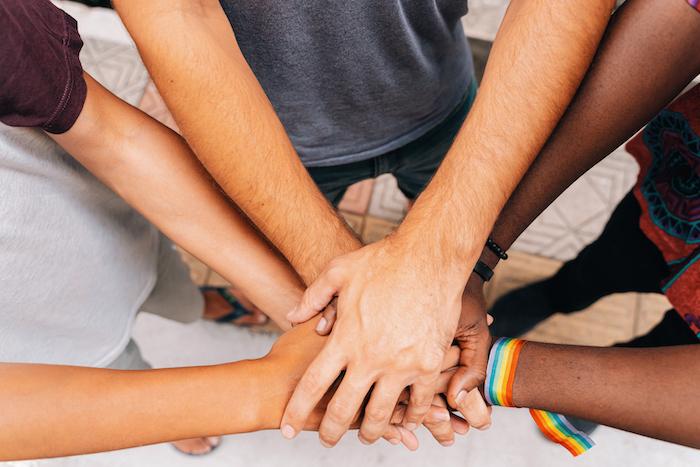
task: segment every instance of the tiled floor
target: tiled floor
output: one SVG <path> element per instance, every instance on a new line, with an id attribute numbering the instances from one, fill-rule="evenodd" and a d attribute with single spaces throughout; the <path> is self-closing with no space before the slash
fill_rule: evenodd
<path id="1" fill-rule="evenodd" d="M 82 466 L 290 465 L 308 466 L 333 465 L 477 465 L 548 466 L 573 465 L 573 461 L 540 439 L 522 411 L 497 409 L 494 427 L 489 432 L 472 434 L 447 451 L 427 441 L 419 453 L 410 455 L 388 447 L 357 448 L 355 440 L 346 440 L 334 451 L 319 449 L 312 435 L 306 435 L 294 443 L 283 443 L 275 432 L 230 437 L 216 454 L 205 459 L 185 458 L 166 446 L 156 446 L 105 454 L 60 460 L 49 465 Z M 618 151 L 583 177 L 542 214 L 515 244 L 510 260 L 499 266 L 497 275 L 486 291 L 489 302 L 511 289 L 552 274 L 564 260 L 572 257 L 598 234 L 615 206 L 632 184 L 636 171 L 635 165 L 623 151 Z M 99 9 L 92 10 L 64 1 L 54 0 L 78 18 L 86 45 L 82 56 L 87 70 L 114 92 L 172 128 L 177 128 L 146 72 L 122 26 L 112 13 Z M 273 337 L 204 322 L 184 326 L 144 314 L 137 320 L 135 335 L 148 359 L 156 366 L 202 364 L 259 356 L 266 352 Z M 630 338 L 649 329 L 668 306 L 663 296 L 626 294 L 605 298 L 588 310 L 569 316 L 555 316 L 535 328 L 527 337 L 545 341 L 605 345 Z M 398 190 L 392 176 L 386 175 L 374 180 L 367 180 L 350 188 L 340 206 L 340 212 L 366 243 L 379 240 L 396 228 L 406 212 L 408 202 Z M 602 427 L 598 434 L 599 446 L 574 465 L 614 465 L 700 465 L 700 456 L 697 452 Z M 464 21 L 467 34 L 486 40 L 492 39 L 507 2 L 503 0 L 472 0 L 470 13 Z M 190 255 L 182 253 L 196 283 L 220 285 L 226 281 Z M 174 352 L 183 342 L 189 342 L 188 352 Z M 41 462 L 21 465 L 45 465 Z"/>

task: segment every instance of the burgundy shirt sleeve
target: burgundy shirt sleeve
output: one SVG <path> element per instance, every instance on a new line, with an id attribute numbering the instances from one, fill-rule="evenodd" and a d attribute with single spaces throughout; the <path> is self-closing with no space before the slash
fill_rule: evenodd
<path id="1" fill-rule="evenodd" d="M 78 32 L 76 21 L 48 0 L 0 0 L 0 122 L 12 126 L 41 128 L 52 133 L 63 133 L 71 128 L 81 111 L 86 97 L 87 91 L 79 58 L 79 52 L 83 44 Z"/>

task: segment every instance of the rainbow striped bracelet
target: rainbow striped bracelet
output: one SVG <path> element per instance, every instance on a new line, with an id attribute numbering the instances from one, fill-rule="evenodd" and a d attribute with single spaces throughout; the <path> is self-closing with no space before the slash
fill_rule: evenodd
<path id="1" fill-rule="evenodd" d="M 513 387 L 515 380 L 515 374 L 520 353 L 526 341 L 512 338 L 499 338 L 494 343 L 490 353 L 484 391 L 487 400 L 490 404 L 511 407 L 516 407 L 513 401 Z M 596 444 L 584 433 L 578 430 L 562 415 L 556 414 L 542 410 L 530 409 L 530 414 L 541 431 L 548 439 L 561 445 L 565 448 L 574 456 L 578 456 Z"/>

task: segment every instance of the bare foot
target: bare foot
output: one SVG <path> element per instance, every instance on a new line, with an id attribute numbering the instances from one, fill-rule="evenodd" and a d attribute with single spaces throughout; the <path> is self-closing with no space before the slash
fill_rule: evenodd
<path id="1" fill-rule="evenodd" d="M 251 326 L 262 325 L 268 322 L 268 317 L 248 300 L 238 291 L 231 286 L 228 290 L 238 301 L 242 306 L 251 312 L 231 321 L 232 324 L 240 326 Z M 231 306 L 225 298 L 220 295 L 217 291 L 209 290 L 202 293 L 205 301 L 204 319 L 212 320 L 216 320 L 226 315 L 231 312 Z"/>
<path id="2" fill-rule="evenodd" d="M 221 443 L 221 437 L 215 437 L 195 438 L 173 442 L 172 444 L 176 449 L 185 454 L 197 456 L 207 454 L 213 451 Z"/>

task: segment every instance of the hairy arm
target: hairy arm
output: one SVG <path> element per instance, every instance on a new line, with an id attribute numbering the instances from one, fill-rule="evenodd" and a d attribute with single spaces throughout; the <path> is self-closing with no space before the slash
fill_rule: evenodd
<path id="1" fill-rule="evenodd" d="M 354 410 L 372 386 L 386 388 L 385 394 L 372 393 L 367 409 L 373 416 L 366 418 L 360 433 L 368 443 L 378 438 L 390 416 L 392 394 L 409 384 L 412 398 L 405 419 L 407 428 L 417 426 L 427 409 L 442 353 L 449 347 L 457 330 L 465 285 L 500 210 L 551 133 L 575 93 L 595 53 L 614 6 L 613 0 L 600 0 L 572 3 L 543 0 L 512 0 L 497 36 L 477 99 L 439 170 L 393 236 L 334 260 L 315 283 L 308 288 L 299 308 L 289 316 L 291 321 L 302 321 L 318 312 L 334 295 L 338 294 L 338 318 L 326 348 L 310 366 L 290 401 L 283 421 L 291 435 L 299 428 L 315 402 L 342 369 L 349 369 L 319 430 L 325 443 L 333 445 L 341 438 Z M 401 351 L 403 359 L 374 358 L 388 348 L 392 357 Z"/>
<path id="2" fill-rule="evenodd" d="M 300 297 L 302 289 L 299 279 L 283 258 L 271 248 L 212 181 L 183 139 L 171 130 L 111 94 L 92 78 L 85 74 L 88 92 L 84 106 L 77 120 L 70 130 L 60 135 L 49 134 L 75 158 L 132 206 L 138 210 L 168 236 L 234 284 L 259 307 L 284 328 L 290 327 L 284 316 Z"/>
<path id="3" fill-rule="evenodd" d="M 513 388 L 513 400 L 517 406 L 541 409 L 583 418 L 624 430 L 700 449 L 700 433 L 696 416 L 700 411 L 700 401 L 697 396 L 698 378 L 700 374 L 700 345 L 640 349 L 622 348 L 603 348 L 554 345 L 529 342 L 521 350 Z"/>
<path id="4" fill-rule="evenodd" d="M 597 55 L 578 93 L 556 129 L 500 214 L 492 232 L 493 239 L 504 248 L 509 247 L 532 221 L 560 194 L 579 177 L 630 137 L 675 97 L 700 71 L 700 55 L 695 44 L 700 34 L 700 15 L 681 0 L 628 0 L 615 14 Z M 493 265 L 498 260 L 490 253 L 483 256 L 485 260 Z"/>
<path id="5" fill-rule="evenodd" d="M 318 190 L 302 164 L 273 108 L 238 47 L 234 33 L 217 0 L 152 0 L 145 2 L 134 0 L 115 0 L 114 5 L 137 44 L 140 52 L 157 86 L 188 142 L 207 169 L 226 192 L 267 237 L 286 257 L 306 282 L 311 281 L 332 258 L 360 247 L 360 243 Z"/>

